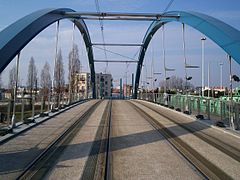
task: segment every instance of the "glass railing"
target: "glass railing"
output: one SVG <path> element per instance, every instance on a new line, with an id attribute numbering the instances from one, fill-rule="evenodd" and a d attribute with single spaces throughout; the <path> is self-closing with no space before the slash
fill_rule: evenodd
<path id="1" fill-rule="evenodd" d="M 203 115 L 204 119 L 210 120 L 214 122 L 212 123 L 222 124 L 218 122 L 222 122 L 224 126 L 230 126 L 235 129 L 240 129 L 240 103 L 238 102 L 228 100 L 224 100 L 219 98 L 205 97 L 189 95 L 174 94 L 174 95 L 170 94 L 154 93 L 139 93 L 138 95 L 138 99 L 140 99 L 150 101 L 185 113 L 194 115 L 197 117 L 202 117 L 196 115 Z"/>

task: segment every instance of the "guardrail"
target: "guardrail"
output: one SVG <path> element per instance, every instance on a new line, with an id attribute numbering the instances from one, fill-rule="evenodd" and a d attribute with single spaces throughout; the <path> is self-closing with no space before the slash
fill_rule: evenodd
<path id="1" fill-rule="evenodd" d="M 212 120 L 216 125 L 221 126 L 228 126 L 234 129 L 240 129 L 240 103 L 238 102 L 227 100 L 217 99 L 219 98 L 206 97 L 189 95 L 173 94 L 175 95 L 170 94 L 154 93 L 138 93 L 138 99 L 150 101 L 176 110 L 181 111 L 187 114 L 194 114 L 198 118 L 202 119 L 203 117 L 206 119 Z"/>
<path id="2" fill-rule="evenodd" d="M 17 97 L 15 103 L 13 99 L 8 99 L 0 100 L 0 135 L 4 134 L 16 126 L 21 123 L 29 123 L 33 122 L 36 117 L 36 116 L 41 117 L 47 116 L 51 112 L 55 112 L 59 110 L 86 98 L 77 94 L 73 94 L 66 96 L 65 94 L 51 95 L 47 94 L 49 95 L 34 95 L 31 97 Z M 13 106 L 15 106 L 15 113 L 13 110 Z M 15 124 L 13 126 L 13 119 L 11 118 L 14 118 L 14 122 Z M 70 101 L 69 97 L 72 99 Z"/>

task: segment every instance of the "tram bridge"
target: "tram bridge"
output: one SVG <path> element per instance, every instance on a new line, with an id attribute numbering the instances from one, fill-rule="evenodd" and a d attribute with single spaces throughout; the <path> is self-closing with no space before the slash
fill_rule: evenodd
<path id="1" fill-rule="evenodd" d="M 59 30 L 59 20 L 68 18 L 79 30 L 85 43 L 91 75 L 91 81 L 93 98 L 84 100 L 76 99 L 63 104 L 59 103 L 58 107 L 54 106 L 55 101 L 49 103 L 53 108 L 35 115 L 33 102 L 32 117 L 22 122 L 16 122 L 13 114 L 10 123 L 11 107 L 8 112 L 9 126 L 5 135 L 0 137 L 0 179 L 6 179 L 107 179 L 187 179 L 237 179 L 240 175 L 240 135 L 237 129 L 240 124 L 239 119 L 240 105 L 231 101 L 211 101 L 207 98 L 202 97 L 194 98 L 190 96 L 178 97 L 169 100 L 156 93 L 144 94 L 138 92 L 139 81 L 146 51 L 153 36 L 164 24 L 175 21 L 183 24 L 183 30 L 185 24 L 193 27 L 211 39 L 229 55 L 229 59 L 233 58 L 240 65 L 240 31 L 221 21 L 204 14 L 193 12 L 173 11 L 160 14 L 144 13 L 105 13 L 77 12 L 71 9 L 43 9 L 22 18 L 0 32 L 0 73 L 5 69 L 15 56 L 19 59 L 21 50 L 39 33 L 53 23 L 57 22 L 57 37 Z M 114 100 L 108 99 L 102 100 L 96 99 L 95 82 L 95 60 L 92 47 L 95 45 L 122 46 L 137 46 L 141 47 L 137 63 L 134 93 L 131 100 Z M 153 21 L 140 44 L 93 43 L 84 20 L 85 20 L 104 20 Z M 22 114 L 24 114 L 24 104 L 22 100 Z M 14 107 L 17 100 L 16 95 L 13 101 Z"/>

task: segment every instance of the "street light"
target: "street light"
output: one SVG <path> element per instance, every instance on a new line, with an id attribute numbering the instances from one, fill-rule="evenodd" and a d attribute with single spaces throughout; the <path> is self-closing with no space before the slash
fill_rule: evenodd
<path id="1" fill-rule="evenodd" d="M 236 75 L 232 75 L 232 79 L 237 82 L 239 82 L 240 80 L 238 76 Z"/>

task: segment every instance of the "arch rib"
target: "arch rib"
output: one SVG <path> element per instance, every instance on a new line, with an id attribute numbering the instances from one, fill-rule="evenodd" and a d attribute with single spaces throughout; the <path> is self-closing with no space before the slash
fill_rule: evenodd
<path id="1" fill-rule="evenodd" d="M 83 36 L 83 40 L 84 40 L 87 51 L 89 61 L 89 65 L 91 74 L 91 79 L 93 98 L 96 98 L 95 93 L 95 73 L 93 53 L 90 36 L 86 25 L 84 21 L 80 19 L 73 16 L 65 15 L 66 12 L 74 12 L 74 10 L 65 8 L 58 9 L 45 9 L 37 11 L 26 16 L 17 21 L 6 28 L 0 33 L 0 74 L 6 67 L 21 50 L 38 34 L 47 27 L 53 23 L 59 20 L 64 19 L 68 19 L 75 23 L 79 30 Z"/>
<path id="2" fill-rule="evenodd" d="M 134 98 L 137 98 L 137 94 L 141 72 L 142 66 L 146 51 L 151 40 L 153 36 L 160 27 L 164 24 L 173 21 L 177 21 L 188 25 L 194 28 L 202 33 L 215 42 L 219 46 L 228 54 L 233 57 L 236 62 L 240 64 L 240 31 L 225 23 L 217 19 L 207 15 L 195 12 L 171 11 L 173 12 L 167 12 L 163 14 L 166 15 L 178 16 L 178 18 L 161 18 L 161 21 L 154 22 L 150 25 L 144 37 L 143 41 L 143 45 L 140 51 L 139 55 L 135 81 Z"/>

